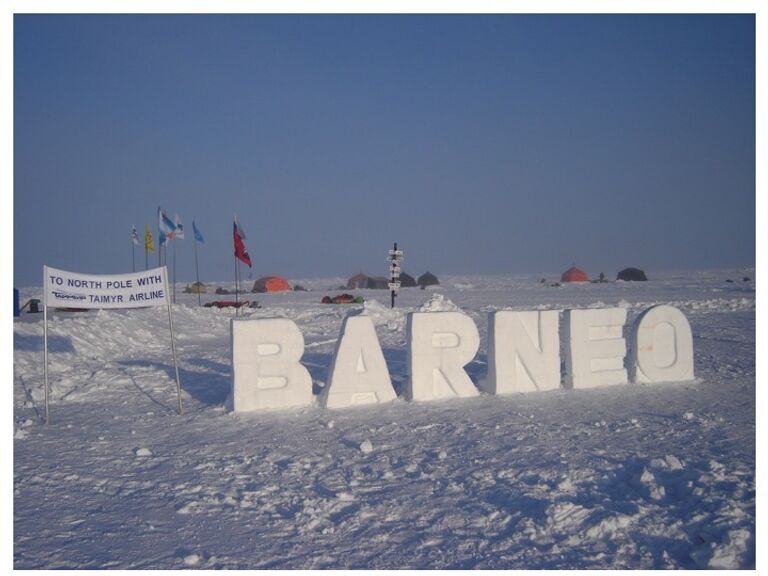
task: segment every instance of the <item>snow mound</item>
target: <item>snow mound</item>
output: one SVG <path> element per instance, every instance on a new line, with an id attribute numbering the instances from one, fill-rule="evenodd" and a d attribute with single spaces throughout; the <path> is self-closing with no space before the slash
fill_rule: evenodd
<path id="1" fill-rule="evenodd" d="M 366 300 L 362 309 L 361 314 L 366 315 L 370 317 L 375 326 L 385 326 L 394 331 L 403 331 L 405 326 L 405 310 L 401 308 L 388 308 L 375 300 Z"/>
<path id="2" fill-rule="evenodd" d="M 457 311 L 461 311 L 461 309 L 441 293 L 434 293 L 432 297 L 419 308 L 419 312 L 436 312 Z"/>

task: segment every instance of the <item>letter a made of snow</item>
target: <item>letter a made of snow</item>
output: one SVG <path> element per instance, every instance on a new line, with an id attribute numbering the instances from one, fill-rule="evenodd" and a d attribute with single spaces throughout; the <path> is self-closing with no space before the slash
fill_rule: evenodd
<path id="1" fill-rule="evenodd" d="M 321 406 L 328 408 L 344 408 L 352 406 L 388 402 L 396 398 L 385 359 L 370 317 L 366 315 L 347 316 L 344 321 L 329 372 L 328 380 L 320 395 Z"/>

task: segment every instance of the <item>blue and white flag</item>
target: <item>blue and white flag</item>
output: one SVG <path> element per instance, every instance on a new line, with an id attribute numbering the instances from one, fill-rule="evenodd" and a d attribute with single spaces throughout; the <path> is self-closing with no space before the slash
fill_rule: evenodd
<path id="1" fill-rule="evenodd" d="M 192 223 L 193 225 L 193 231 L 194 237 L 197 242 L 204 243 L 204 239 L 202 234 L 201 233 L 197 228 L 194 219 Z"/>
<path id="2" fill-rule="evenodd" d="M 133 244 L 138 245 L 139 245 L 139 237 L 136 229 L 135 226 L 132 226 L 132 240 Z"/>
<path id="3" fill-rule="evenodd" d="M 176 226 L 173 220 L 158 206 L 158 220 L 159 230 L 164 233 L 167 238 L 172 239 L 176 231 Z"/>
<path id="4" fill-rule="evenodd" d="M 174 224 L 176 228 L 175 230 L 174 237 L 180 239 L 185 239 L 183 225 L 178 215 L 179 214 L 174 214 Z"/>

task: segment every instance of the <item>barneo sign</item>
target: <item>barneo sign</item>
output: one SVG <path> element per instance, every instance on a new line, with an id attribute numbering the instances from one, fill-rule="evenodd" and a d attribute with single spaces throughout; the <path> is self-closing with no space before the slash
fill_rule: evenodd
<path id="1" fill-rule="evenodd" d="M 164 267 L 137 273 L 114 275 L 91 275 L 71 272 L 44 266 L 44 290 L 43 299 L 46 306 L 57 308 L 130 308 L 166 305 L 168 296 L 167 282 Z"/>
<path id="2" fill-rule="evenodd" d="M 403 396 L 411 402 L 477 396 L 480 390 L 498 395 L 569 388 L 583 388 L 625 384 L 631 381 L 643 383 L 685 381 L 694 379 L 692 332 L 686 317 L 673 306 L 659 305 L 645 310 L 632 324 L 628 343 L 623 334 L 628 312 L 623 308 L 564 310 L 565 372 L 561 374 L 560 311 L 496 311 L 488 315 L 488 376 L 477 387 L 464 368 L 478 352 L 480 337 L 473 319 L 460 312 L 412 312 L 407 317 L 408 378 L 403 387 Z M 314 402 L 311 375 L 300 362 L 304 349 L 304 338 L 296 324 L 288 318 L 231 320 L 232 351 L 232 381 L 228 409 L 241 412 L 308 406 Z M 326 409 L 389 402 L 396 397 L 371 317 L 364 314 L 348 316 L 343 324 L 319 402 Z"/>

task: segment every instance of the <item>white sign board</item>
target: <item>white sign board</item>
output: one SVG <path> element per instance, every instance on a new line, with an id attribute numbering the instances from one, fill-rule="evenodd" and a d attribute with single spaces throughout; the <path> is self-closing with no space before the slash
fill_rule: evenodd
<path id="1" fill-rule="evenodd" d="M 180 379 L 174 338 L 171 305 L 168 295 L 167 269 L 163 267 L 136 273 L 113 275 L 91 275 L 66 271 L 44 266 L 43 274 L 44 336 L 45 421 L 50 424 L 49 407 L 48 349 L 48 307 L 54 308 L 111 309 L 147 307 L 165 305 L 168 309 L 169 324 L 176 379 L 179 413 L 183 414 Z"/>
<path id="2" fill-rule="evenodd" d="M 114 275 L 90 275 L 60 270 L 44 266 L 44 284 L 43 301 L 46 306 L 56 308 L 130 308 L 165 305 L 168 303 L 168 291 L 165 267 L 135 273 Z"/>

